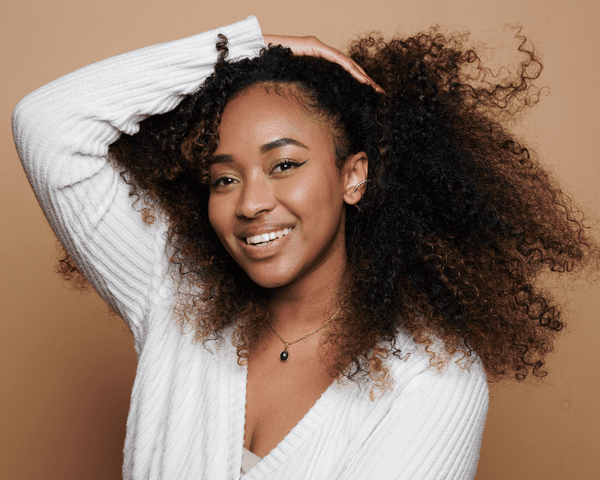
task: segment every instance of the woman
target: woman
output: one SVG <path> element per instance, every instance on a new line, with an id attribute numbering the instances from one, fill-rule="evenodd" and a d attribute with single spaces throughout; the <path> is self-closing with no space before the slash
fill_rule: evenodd
<path id="1" fill-rule="evenodd" d="M 562 324 L 558 308 L 535 282 L 544 269 L 568 271 L 598 258 L 596 245 L 585 236 L 582 224 L 570 220 L 571 207 L 529 154 L 492 118 L 500 112 L 516 113 L 529 99 L 530 80 L 539 74 L 538 61 L 529 53 L 515 85 L 471 88 L 464 74 L 478 57 L 436 34 L 386 43 L 367 39 L 354 44 L 350 55 L 382 88 L 374 89 L 363 72 L 348 60 L 332 55 L 353 74 L 321 58 L 295 56 L 278 46 L 256 56 L 264 45 L 255 18 L 229 27 L 120 56 L 75 72 L 31 94 L 14 109 L 14 134 L 19 154 L 46 215 L 69 256 L 62 264 L 72 270 L 70 259 L 131 328 L 140 360 L 128 420 L 124 478 L 239 478 L 302 478 L 474 478 L 487 406 L 487 381 L 509 376 L 543 375 L 543 360 Z M 306 44 L 292 39 L 292 50 L 305 54 Z M 141 216 L 131 208 L 130 193 L 138 197 Z"/>

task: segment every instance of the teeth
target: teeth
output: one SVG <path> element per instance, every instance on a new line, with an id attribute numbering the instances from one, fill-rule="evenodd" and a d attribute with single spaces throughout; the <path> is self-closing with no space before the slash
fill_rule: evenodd
<path id="1" fill-rule="evenodd" d="M 276 232 L 272 232 L 264 234 L 252 236 L 246 238 L 246 244 L 260 244 L 267 243 L 273 240 L 278 239 L 288 234 L 293 229 L 289 228 L 284 228 L 284 229 Z"/>

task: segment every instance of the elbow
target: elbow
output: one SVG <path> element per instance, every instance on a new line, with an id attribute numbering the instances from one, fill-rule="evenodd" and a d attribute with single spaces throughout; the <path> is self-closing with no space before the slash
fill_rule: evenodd
<path id="1" fill-rule="evenodd" d="M 22 130 L 22 125 L 24 124 L 25 112 L 26 112 L 27 96 L 17 104 L 13 110 L 11 120 L 11 124 L 13 136 L 16 145 L 18 142 L 19 134 Z"/>
<path id="2" fill-rule="evenodd" d="M 40 112 L 40 107 L 36 101 L 35 96 L 35 91 L 22 99 L 15 107 L 12 114 L 11 123 L 13 137 L 19 157 L 23 160 L 23 155 L 27 144 L 31 142 L 31 138 L 34 136 L 35 132 L 40 130 L 44 122 Z"/>

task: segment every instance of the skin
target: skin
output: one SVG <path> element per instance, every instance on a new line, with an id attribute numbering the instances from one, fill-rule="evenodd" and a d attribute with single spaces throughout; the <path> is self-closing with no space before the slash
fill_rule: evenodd
<path id="1" fill-rule="evenodd" d="M 219 131 L 220 142 L 210 167 L 211 190 L 209 204 L 209 216 L 211 224 L 226 249 L 254 282 L 273 291 L 270 303 L 273 325 L 282 335 L 292 338 L 301 336 L 320 325 L 336 310 L 332 300 L 340 285 L 346 266 L 345 229 L 345 203 L 353 205 L 359 201 L 364 191 L 364 184 L 353 194 L 354 187 L 366 178 L 368 161 L 363 151 L 349 157 L 341 171 L 337 167 L 333 139 L 329 127 L 311 116 L 285 88 L 277 91 L 258 85 L 241 92 L 224 109 Z M 289 234 L 263 247 L 247 245 L 245 237 L 292 227 Z"/>
<path id="2" fill-rule="evenodd" d="M 265 44 L 281 44 L 291 49 L 295 55 L 305 55 L 325 58 L 332 62 L 337 63 L 343 67 L 359 81 L 363 83 L 371 85 L 374 89 L 380 93 L 384 93 L 384 90 L 371 79 L 360 66 L 351 59 L 339 51 L 323 43 L 314 36 L 306 36 L 302 37 L 277 35 L 269 35 L 265 34 L 263 37 Z"/>

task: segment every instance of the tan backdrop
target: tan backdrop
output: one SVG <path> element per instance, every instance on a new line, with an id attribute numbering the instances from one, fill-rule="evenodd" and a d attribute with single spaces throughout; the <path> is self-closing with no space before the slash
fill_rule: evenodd
<path id="1" fill-rule="evenodd" d="M 1 377 L 0 390 L 2 423 L 0 450 L 3 479 L 119 479 L 126 417 L 136 363 L 132 339 L 118 318 L 110 316 L 95 292 L 84 297 L 67 290 L 52 271 L 56 256 L 56 242 L 20 167 L 10 132 L 10 112 L 19 99 L 41 85 L 86 64 L 139 47 L 183 37 L 245 18 L 249 13 L 257 16 L 265 33 L 305 35 L 313 34 L 332 46 L 342 47 L 356 33 L 379 29 L 385 33 L 408 32 L 437 23 L 469 28 L 475 33 L 489 38 L 510 22 L 520 22 L 541 53 L 546 67 L 542 78 L 550 93 L 521 126 L 576 199 L 594 214 L 600 213 L 598 153 L 600 149 L 599 93 L 600 9 L 596 0 L 553 2 L 538 0 L 384 0 L 304 1 L 287 4 L 270 0 L 218 2 L 216 7 L 199 1 L 152 2 L 141 0 L 3 0 L 0 24 L 1 48 L 0 141 L 2 168 L 0 177 L 1 213 Z M 520 385 L 492 389 L 477 479 L 592 479 L 600 472 L 600 413 L 597 357 L 600 350 L 600 326 L 597 321 L 600 287 L 572 293 L 570 328 L 550 362 L 552 374 L 544 387 Z"/>

